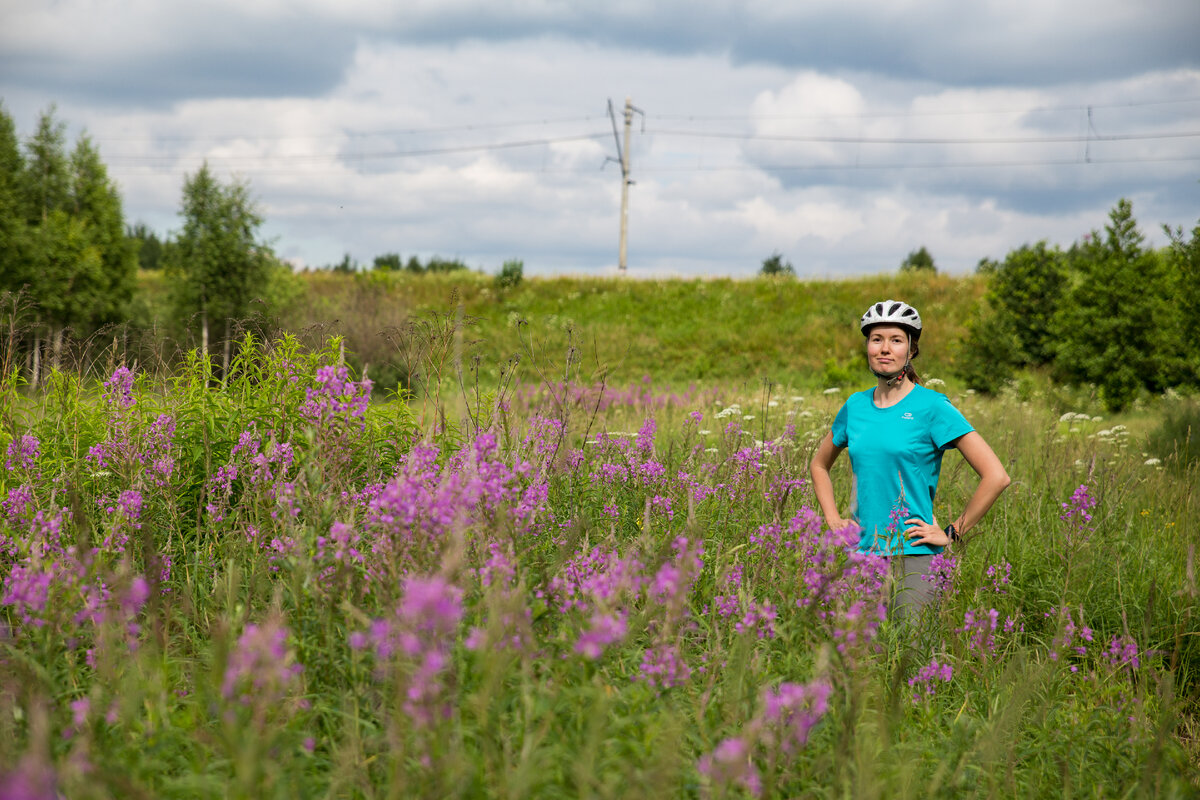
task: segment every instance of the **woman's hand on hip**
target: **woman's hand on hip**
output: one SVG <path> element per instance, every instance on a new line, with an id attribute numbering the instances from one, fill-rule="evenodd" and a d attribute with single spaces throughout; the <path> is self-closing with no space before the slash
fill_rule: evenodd
<path id="1" fill-rule="evenodd" d="M 917 545 L 928 545 L 942 547 L 949 545 L 951 541 L 947 533 L 939 526 L 935 517 L 932 524 L 927 523 L 916 517 L 904 521 L 908 526 L 903 534 L 910 544 Z"/>

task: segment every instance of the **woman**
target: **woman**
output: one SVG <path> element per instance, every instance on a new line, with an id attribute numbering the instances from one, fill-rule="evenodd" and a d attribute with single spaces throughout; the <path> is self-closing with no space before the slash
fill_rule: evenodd
<path id="1" fill-rule="evenodd" d="M 812 485 L 829 529 L 839 530 L 856 524 L 862 528 L 858 549 L 891 558 L 897 590 L 892 612 L 901 620 L 917 613 L 934 597 L 934 585 L 923 577 L 929 573 L 932 556 L 958 539 L 979 522 L 1011 480 L 994 452 L 945 396 L 921 386 L 910 361 L 918 355 L 922 324 L 917 310 L 904 302 L 888 300 L 872 305 L 861 318 L 860 328 L 866 339 L 868 365 L 877 378 L 876 387 L 851 395 L 837 414 L 831 432 L 822 439 L 810 465 Z M 942 529 L 932 512 L 944 451 L 956 447 L 979 476 L 980 483 L 960 515 Z M 829 470 L 841 452 L 848 447 L 854 476 L 848 517 L 843 517 L 836 504 Z"/>

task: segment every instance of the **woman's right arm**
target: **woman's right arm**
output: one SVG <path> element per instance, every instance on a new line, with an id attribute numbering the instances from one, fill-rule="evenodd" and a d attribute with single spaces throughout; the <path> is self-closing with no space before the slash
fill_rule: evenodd
<path id="1" fill-rule="evenodd" d="M 810 463 L 810 473 L 814 491 L 829 530 L 840 530 L 852 523 L 842 518 L 836 504 L 830 472 L 832 465 L 844 448 L 835 446 L 832 440 L 832 433 L 828 433 L 820 442 L 817 450 Z"/>

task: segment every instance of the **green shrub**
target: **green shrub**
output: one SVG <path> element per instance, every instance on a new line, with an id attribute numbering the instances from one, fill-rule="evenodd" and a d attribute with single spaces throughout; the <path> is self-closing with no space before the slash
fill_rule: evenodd
<path id="1" fill-rule="evenodd" d="M 510 259 L 505 261 L 496 277 L 496 284 L 498 288 L 512 288 L 520 285 L 523 279 L 523 261 L 519 259 Z"/>
<path id="2" fill-rule="evenodd" d="M 776 251 L 762 262 L 759 273 L 762 276 L 776 276 L 795 277 L 795 270 L 793 266 L 790 262 L 784 260 L 782 254 Z"/>
<path id="3" fill-rule="evenodd" d="M 1182 472 L 1189 470 L 1200 461 L 1200 402 L 1192 400 L 1176 404 L 1169 408 L 1160 424 L 1152 431 L 1147 440 L 1147 451 L 1165 463 Z"/>

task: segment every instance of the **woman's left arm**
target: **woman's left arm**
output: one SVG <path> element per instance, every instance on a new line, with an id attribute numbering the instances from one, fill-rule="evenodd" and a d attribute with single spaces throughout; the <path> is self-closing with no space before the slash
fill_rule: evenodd
<path id="1" fill-rule="evenodd" d="M 959 438 L 954 444 L 968 463 L 980 477 L 980 482 L 962 513 L 953 523 L 958 533 L 962 534 L 974 527 L 984 516 L 999 496 L 1010 485 L 1011 480 L 998 457 L 978 432 L 972 431 Z"/>

